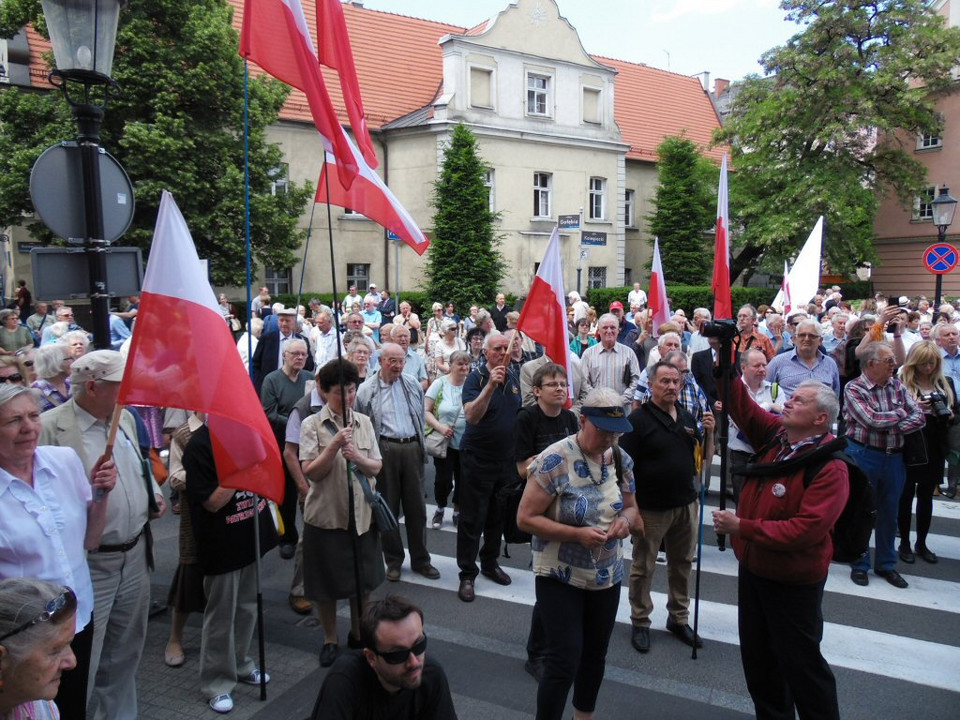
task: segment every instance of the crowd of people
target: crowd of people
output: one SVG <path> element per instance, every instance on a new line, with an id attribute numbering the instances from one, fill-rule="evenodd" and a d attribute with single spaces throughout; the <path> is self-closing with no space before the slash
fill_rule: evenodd
<path id="1" fill-rule="evenodd" d="M 320 618 L 319 665 L 330 668 L 313 714 L 320 719 L 332 708 L 421 708 L 419 717 L 456 717 L 443 668 L 427 659 L 422 610 L 397 595 L 375 598 L 406 571 L 437 581 L 426 528 L 455 527 L 459 600 L 474 602 L 479 581 L 508 586 L 513 580 L 499 562 L 505 527 L 530 536 L 536 592 L 524 668 L 538 680 L 537 718 L 561 718 L 572 688 L 575 718 L 593 716 L 623 584 L 628 579 L 632 646 L 642 654 L 651 648 L 652 577 L 664 563 L 668 585 L 666 630 L 689 647 L 704 646 L 690 623 L 691 577 L 711 457 L 726 449 L 736 510 L 714 513 L 715 531 L 730 535 L 738 560 L 742 665 L 759 717 L 838 717 L 835 680 L 819 649 L 822 593 L 832 553 L 830 531 L 847 501 L 846 465 L 830 459 L 809 479 L 802 469 L 842 445 L 876 489 L 876 541 L 850 567 L 851 582 L 865 587 L 872 573 L 898 588 L 908 587 L 897 564 L 939 561 L 928 541 L 934 494 L 955 497 L 959 470 L 960 312 L 947 303 L 934 311 L 925 298 L 878 298 L 853 306 L 834 287 L 800 310 L 745 306 L 736 312 L 728 409 L 721 404 L 720 341 L 704 328 L 712 319 L 708 309 L 680 310 L 657 328 L 638 283 L 626 298 L 597 311 L 573 291 L 568 297 L 570 367 L 517 330 L 519 315 L 500 293 L 488 307 L 472 306 L 462 318 L 451 303 L 433 303 L 426 318 L 372 283 L 363 297 L 354 286 L 334 309 L 313 298 L 302 308 L 273 305 L 263 288 L 245 329 L 235 306 L 223 295 L 219 307 L 245 361 L 284 460 L 286 496 L 274 517 L 264 499 L 220 486 L 205 417 L 177 409 L 127 408 L 110 460 L 103 456 L 137 308 L 134 297 L 112 316 L 117 350 L 90 350 L 88 337 L 63 303 L 30 303 L 0 312 L 0 579 L 0 670 L 30 661 L 29 647 L 53 646 L 34 687 L 0 695 L 4 714 L 21 705 L 72 718 L 137 718 L 136 674 L 146 637 L 152 545 L 150 523 L 167 509 L 162 480 L 179 523 L 179 563 L 166 599 L 173 613 L 163 661 L 172 668 L 185 665 L 183 629 L 190 613 L 203 614 L 199 676 L 206 702 L 218 713 L 232 711 L 236 684 L 268 682 L 249 654 L 256 616 L 254 532 L 259 529 L 262 550 L 294 562 L 289 601 L 292 611 Z M 423 469 L 433 458 L 435 514 L 428 519 Z M 716 417 L 726 411 L 731 419 L 728 448 L 714 443 Z M 337 601 L 349 602 L 350 623 L 344 644 L 337 628 Z M 405 540 L 387 515 L 404 518 Z M 626 575 L 626 539 L 633 545 Z M 169 463 L 154 462 L 169 447 Z"/>

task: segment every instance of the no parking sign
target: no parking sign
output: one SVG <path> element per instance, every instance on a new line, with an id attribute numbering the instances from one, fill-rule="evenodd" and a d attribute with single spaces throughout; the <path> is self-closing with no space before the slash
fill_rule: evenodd
<path id="1" fill-rule="evenodd" d="M 955 246 L 948 243 L 937 243 L 928 247 L 924 252 L 923 256 L 924 264 L 929 272 L 940 275 L 948 273 L 954 270 L 960 261 L 960 254 Z"/>

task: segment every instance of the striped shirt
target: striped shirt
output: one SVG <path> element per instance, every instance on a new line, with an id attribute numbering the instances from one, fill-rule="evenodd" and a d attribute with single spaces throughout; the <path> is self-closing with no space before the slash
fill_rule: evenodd
<path id="1" fill-rule="evenodd" d="M 813 367 L 809 367 L 797 354 L 796 349 L 790 352 L 778 355 L 769 363 L 767 371 L 767 379 L 771 382 L 777 382 L 783 392 L 785 400 L 790 398 L 798 386 L 804 381 L 811 379 L 819 381 L 831 388 L 839 396 L 840 389 L 839 372 L 836 362 L 832 358 L 817 352 Z"/>
<path id="2" fill-rule="evenodd" d="M 613 347 L 607 350 L 601 343 L 588 348 L 583 354 L 582 365 L 588 392 L 594 388 L 607 387 L 621 395 L 622 401 L 629 415 L 640 374 L 640 367 L 635 353 L 628 347 L 616 342 Z"/>
<path id="3" fill-rule="evenodd" d="M 898 450 L 903 448 L 903 435 L 923 427 L 926 422 L 921 409 L 901 381 L 893 377 L 883 385 L 874 384 L 866 375 L 862 375 L 845 385 L 843 414 L 847 425 L 846 437 L 862 445 L 881 450 Z"/>

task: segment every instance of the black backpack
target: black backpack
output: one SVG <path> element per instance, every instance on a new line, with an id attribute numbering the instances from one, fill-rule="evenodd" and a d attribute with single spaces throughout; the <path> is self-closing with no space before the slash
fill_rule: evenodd
<path id="1" fill-rule="evenodd" d="M 851 457 L 843 452 L 847 444 L 845 438 L 837 438 L 809 453 L 777 463 L 749 463 L 735 471 L 737 475 L 769 477 L 793 475 L 800 467 L 804 468 L 803 485 L 806 489 L 827 463 L 833 460 L 841 460 L 847 465 L 849 489 L 848 499 L 831 532 L 834 550 L 833 557 L 834 562 L 851 563 L 864 556 L 869 550 L 869 541 L 876 522 L 876 503 L 875 492 L 867 476 Z M 780 440 L 775 439 L 753 458 L 761 457 Z"/>

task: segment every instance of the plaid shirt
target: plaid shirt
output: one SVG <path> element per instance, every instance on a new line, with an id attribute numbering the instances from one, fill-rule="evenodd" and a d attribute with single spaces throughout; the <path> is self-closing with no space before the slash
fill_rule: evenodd
<path id="1" fill-rule="evenodd" d="M 847 425 L 846 436 L 855 442 L 875 449 L 886 450 L 897 450 L 903 448 L 903 435 L 923 427 L 925 423 L 925 418 L 919 406 L 900 380 L 893 377 L 883 385 L 874 384 L 864 374 L 845 385 L 843 414 Z"/>
<path id="2" fill-rule="evenodd" d="M 677 399 L 681 406 L 691 414 L 697 420 L 698 431 L 703 432 L 702 422 L 704 413 L 710 410 L 709 400 L 692 375 L 688 373 L 683 375 L 683 382 Z M 640 385 L 635 394 L 635 400 L 641 403 L 645 403 L 650 399 L 652 394 L 649 387 L 645 385 Z"/>

